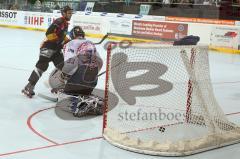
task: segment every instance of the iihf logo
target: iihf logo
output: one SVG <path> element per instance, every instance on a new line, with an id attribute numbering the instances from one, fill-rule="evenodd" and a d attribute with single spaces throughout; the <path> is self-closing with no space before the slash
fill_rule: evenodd
<path id="1" fill-rule="evenodd" d="M 39 17 L 37 16 L 24 16 L 24 24 L 36 25 L 41 26 L 44 22 L 44 17 L 40 16 Z"/>

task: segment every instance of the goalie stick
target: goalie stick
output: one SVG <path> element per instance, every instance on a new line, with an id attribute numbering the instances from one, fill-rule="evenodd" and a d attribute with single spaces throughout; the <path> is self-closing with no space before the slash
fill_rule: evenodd
<path id="1" fill-rule="evenodd" d="M 38 93 L 38 96 L 42 98 L 53 102 L 57 102 L 58 101 L 58 97 L 51 97 L 47 95 L 41 94 L 43 93 Z M 110 68 L 110 70 L 114 69 L 115 68 L 124 62 L 126 61 L 124 60 L 123 60 L 119 62 L 115 65 Z M 101 73 L 96 76 L 99 77 L 106 73 L 106 71 L 105 71 L 101 72 Z M 48 87 L 50 87 L 49 84 L 45 83 L 44 83 L 46 87 L 50 88 Z"/>
<path id="2" fill-rule="evenodd" d="M 49 101 L 56 102 L 58 101 L 58 98 L 56 97 L 51 97 L 47 95 L 41 94 L 43 93 L 38 93 L 38 96 Z"/>
<path id="3" fill-rule="evenodd" d="M 99 42 L 93 44 L 97 45 L 102 44 L 103 40 L 104 41 L 107 37 L 108 39 L 109 33 L 108 33 L 104 36 L 103 37 Z"/>

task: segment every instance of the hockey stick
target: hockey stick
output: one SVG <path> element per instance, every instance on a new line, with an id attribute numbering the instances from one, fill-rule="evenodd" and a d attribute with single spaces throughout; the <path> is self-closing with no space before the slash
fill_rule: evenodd
<path id="1" fill-rule="evenodd" d="M 39 93 L 38 96 L 49 101 L 56 102 L 57 102 L 59 98 L 57 97 L 52 97 L 45 95 L 41 93 Z M 75 97 L 77 96 L 70 95 L 66 95 L 69 97 Z"/>
<path id="2" fill-rule="evenodd" d="M 119 62 L 110 68 L 110 70 L 111 70 L 118 66 L 124 62 L 126 61 L 121 61 Z M 106 73 L 106 71 L 105 71 L 101 72 L 101 73 L 96 76 L 99 77 Z"/>
<path id="3" fill-rule="evenodd" d="M 56 102 L 58 101 L 58 98 L 56 97 L 52 97 L 45 95 L 41 93 L 38 93 L 38 96 L 49 101 Z"/>
<path id="4" fill-rule="evenodd" d="M 93 44 L 97 45 L 101 44 L 109 35 L 109 33 L 108 33 L 104 36 L 103 37 L 99 42 Z"/>

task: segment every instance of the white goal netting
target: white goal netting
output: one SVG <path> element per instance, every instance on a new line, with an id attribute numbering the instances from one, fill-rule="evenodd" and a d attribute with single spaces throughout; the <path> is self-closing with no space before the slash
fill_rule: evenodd
<path id="1" fill-rule="evenodd" d="M 106 107 L 104 115 L 103 134 L 104 138 L 112 144 L 121 148 L 141 153 L 155 155 L 178 156 L 189 155 L 235 143 L 240 142 L 240 128 L 235 124 L 228 120 L 215 99 L 211 83 L 209 72 L 208 46 L 162 46 L 159 44 L 137 43 L 125 48 L 117 47 L 113 49 L 109 48 L 108 53 L 106 80 L 105 105 Z"/>

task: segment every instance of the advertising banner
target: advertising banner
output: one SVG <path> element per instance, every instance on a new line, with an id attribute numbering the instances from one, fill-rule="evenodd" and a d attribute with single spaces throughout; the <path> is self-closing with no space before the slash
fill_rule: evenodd
<path id="1" fill-rule="evenodd" d="M 35 12 L 16 11 L 0 10 L 0 24 L 3 25 L 11 26 L 16 27 L 20 27 L 28 29 L 44 30 L 48 28 L 53 21 L 57 18 L 61 16 L 60 14 L 49 13 Z"/>
<path id="2" fill-rule="evenodd" d="M 224 20 L 214 19 L 200 18 L 196 18 L 180 17 L 166 16 L 166 21 L 182 22 L 200 23 L 209 24 L 225 25 L 235 25 L 235 21 L 233 20 Z"/>
<path id="3" fill-rule="evenodd" d="M 149 38 L 165 39 L 172 40 L 178 39 L 183 37 L 187 35 L 188 30 L 188 26 L 187 24 L 175 23 L 160 22 L 136 20 L 133 20 L 132 29 L 132 35 Z"/>
<path id="4" fill-rule="evenodd" d="M 239 49 L 240 38 L 239 34 L 240 32 L 240 28 L 236 27 L 229 27 L 219 26 L 215 26 L 211 28 L 213 29 L 212 30 L 210 40 L 210 44 L 211 46 L 222 47 L 226 48 Z"/>
<path id="5" fill-rule="evenodd" d="M 11 10 L 0 10 L 0 24 L 7 24 L 5 25 L 12 24 L 16 24 L 14 25 L 18 24 L 19 18 L 20 18 L 20 14 L 18 14 L 23 12 L 19 12 Z"/>
<path id="6" fill-rule="evenodd" d="M 87 2 L 85 9 L 85 14 L 91 14 L 92 13 L 95 2 Z"/>
<path id="7" fill-rule="evenodd" d="M 49 13 L 33 12 L 24 12 L 22 15 L 23 21 L 22 21 L 24 26 L 32 28 L 45 29 L 47 29 L 50 25 L 57 17 L 54 18 L 53 13 Z"/>
<path id="8" fill-rule="evenodd" d="M 131 35 L 132 33 L 132 20 L 127 18 L 111 18 L 109 17 L 107 18 L 109 22 L 110 32 L 111 33 L 120 34 L 127 35 Z"/>
<path id="9" fill-rule="evenodd" d="M 97 34 L 105 34 L 110 31 L 109 30 L 108 24 L 106 20 L 97 16 L 90 16 L 78 15 L 74 15 L 72 18 L 72 26 L 76 26 L 77 25 L 81 26 L 86 33 Z"/>

